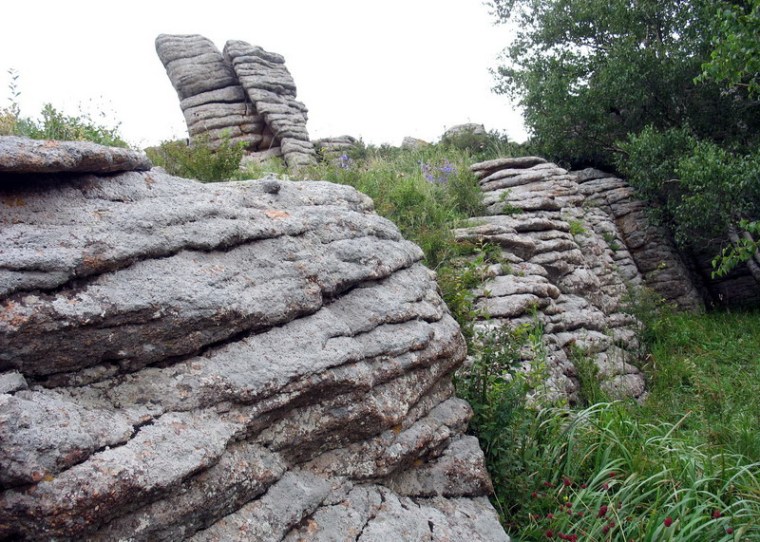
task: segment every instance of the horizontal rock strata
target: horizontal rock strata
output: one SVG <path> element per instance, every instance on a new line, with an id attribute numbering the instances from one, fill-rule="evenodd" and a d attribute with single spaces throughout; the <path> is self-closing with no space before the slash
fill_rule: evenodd
<path id="1" fill-rule="evenodd" d="M 248 150 L 257 150 L 263 140 L 264 120 L 247 97 L 232 68 L 224 59 L 222 54 L 211 41 L 201 35 L 170 35 L 162 34 L 156 38 L 156 50 L 177 93 L 190 136 L 191 142 L 205 142 L 214 147 L 219 146 L 227 136 L 232 143 L 242 143 Z"/>
<path id="2" fill-rule="evenodd" d="M 463 434 L 472 411 L 454 395 L 450 376 L 462 362 L 466 350 L 459 329 L 440 299 L 432 273 L 420 264 L 421 250 L 401 237 L 396 227 L 373 213 L 371 200 L 350 188 L 321 182 L 257 181 L 204 185 L 151 170 L 103 177 L 42 175 L 34 181 L 0 184 L 0 492 L 0 540 L 361 540 L 508 540 L 486 496 L 492 489 L 476 439 Z"/>
<path id="3" fill-rule="evenodd" d="M 308 109 L 296 99 L 296 86 L 282 56 L 241 41 L 228 41 L 222 54 L 211 41 L 201 35 L 161 35 L 156 39 L 156 50 L 178 95 L 191 139 L 193 143 L 206 142 L 215 148 L 228 139 L 231 143 L 241 143 L 252 153 L 270 152 L 269 154 L 282 155 L 289 167 L 295 168 L 316 163 L 316 153 L 309 139 L 306 127 Z M 281 151 L 272 153 L 274 148 Z"/>
<path id="4" fill-rule="evenodd" d="M 514 326 L 524 323 L 539 323 L 545 332 L 543 340 L 547 366 L 547 397 L 579 400 L 579 363 L 587 359 L 592 363 L 602 388 L 613 396 L 641 398 L 645 392 L 644 378 L 637 366 L 640 351 L 637 337 L 638 323 L 624 308 L 630 292 L 646 284 L 684 307 L 698 306 L 698 296 L 675 252 L 655 230 L 647 228 L 641 204 L 633 200 L 630 188 L 622 180 L 591 171 L 571 173 L 536 156 L 493 160 L 471 166 L 483 191 L 488 216 L 472 218 L 472 225 L 454 232 L 459 240 L 493 244 L 500 248 L 502 263 L 488 268 L 491 277 L 476 293 L 476 307 L 487 317 L 476 324 L 476 329 L 487 331 L 502 325 Z M 525 367 L 530 367 L 534 360 L 531 353 L 526 353 Z"/>
<path id="5" fill-rule="evenodd" d="M 112 173 L 135 170 L 149 170 L 153 165 L 144 153 L 125 148 L 108 147 L 90 142 L 74 142 L 51 140 L 36 140 L 13 136 L 0 136 L 0 173 L 15 173 L 19 174 L 38 173 L 87 172 L 96 173 Z"/>
<path id="6" fill-rule="evenodd" d="M 306 127 L 307 117 L 307 109 L 304 104 L 296 100 L 296 88 L 293 78 L 285 66 L 285 61 L 282 56 L 238 40 L 227 41 L 224 50 L 224 58 L 231 65 L 250 101 L 264 119 L 276 142 L 282 149 L 283 156 L 288 166 L 295 168 L 316 163 L 316 153 L 308 135 Z"/>

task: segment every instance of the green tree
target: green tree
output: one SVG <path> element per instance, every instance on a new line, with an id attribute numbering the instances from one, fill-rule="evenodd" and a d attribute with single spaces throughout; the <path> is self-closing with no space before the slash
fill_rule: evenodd
<path id="1" fill-rule="evenodd" d="M 507 63 L 497 69 L 498 91 L 521 101 L 536 150 L 549 157 L 574 167 L 592 166 L 615 169 L 626 175 L 642 197 L 652 204 L 653 215 L 669 228 L 681 246 L 697 246 L 716 236 L 734 240 L 734 245 L 715 260 L 722 272 L 744 260 L 760 283 L 760 267 L 753 269 L 752 247 L 758 247 L 752 228 L 760 219 L 760 102 L 758 96 L 760 53 L 759 0 L 491 0 L 495 17 L 516 30 L 505 55 Z"/>
<path id="2" fill-rule="evenodd" d="M 514 28 L 514 37 L 505 52 L 507 63 L 497 69 L 497 92 L 507 93 L 525 108 L 526 123 L 540 152 L 576 167 L 590 165 L 613 168 L 616 155 L 623 152 L 618 142 L 650 125 L 659 130 L 688 126 L 697 138 L 746 143 L 760 128 L 756 105 L 737 99 L 712 80 L 695 82 L 711 52 L 714 14 L 723 3 L 717 0 L 688 0 L 664 2 L 660 0 L 493 0 L 491 4 L 498 20 Z"/>
<path id="3" fill-rule="evenodd" d="M 730 88 L 745 89 L 751 95 L 760 96 L 760 0 L 748 0 L 730 3 L 724 2 L 718 7 L 714 24 L 713 50 L 710 56 L 710 60 L 702 65 L 703 71 L 701 79 L 712 79 L 726 83 Z"/>

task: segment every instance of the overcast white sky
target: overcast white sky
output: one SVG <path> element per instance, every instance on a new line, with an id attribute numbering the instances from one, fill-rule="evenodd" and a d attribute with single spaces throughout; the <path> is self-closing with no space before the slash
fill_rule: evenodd
<path id="1" fill-rule="evenodd" d="M 210 2 L 146 0 L 116 2 L 79 0 L 65 1 L 14 0 L 3 4 L 3 23 L 0 35 L 0 106 L 7 106 L 8 68 L 18 70 L 21 114 L 36 117 L 45 101 L 73 115 L 82 109 L 108 112 L 111 119 L 121 120 L 121 132 L 131 144 L 144 146 L 187 135 L 178 99 L 155 52 L 154 39 L 159 33 L 199 33 L 211 39 L 221 50 L 228 39 L 239 39 L 283 55 L 298 87 L 298 98 L 310 108 L 308 128 L 312 138 L 348 134 L 363 138 L 366 143 L 399 145 L 405 135 L 435 141 L 448 126 L 477 121 L 490 130 L 506 131 L 513 140 L 525 140 L 522 118 L 505 97 L 492 94 L 493 79 L 487 70 L 498 65 L 498 55 L 507 42 L 507 28 L 495 25 L 482 0 L 259 0 Z"/>

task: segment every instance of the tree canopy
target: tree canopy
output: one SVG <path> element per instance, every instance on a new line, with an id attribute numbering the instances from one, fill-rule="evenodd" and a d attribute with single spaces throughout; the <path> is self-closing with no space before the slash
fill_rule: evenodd
<path id="1" fill-rule="evenodd" d="M 526 122 L 535 151 L 573 167 L 595 166 L 624 173 L 643 197 L 652 202 L 659 220 L 669 226 L 680 245 L 704 243 L 705 239 L 737 233 L 744 239 L 760 217 L 760 0 L 491 0 L 494 16 L 512 30 L 513 37 L 505 51 L 505 63 L 496 69 L 497 92 L 508 94 L 524 107 Z"/>

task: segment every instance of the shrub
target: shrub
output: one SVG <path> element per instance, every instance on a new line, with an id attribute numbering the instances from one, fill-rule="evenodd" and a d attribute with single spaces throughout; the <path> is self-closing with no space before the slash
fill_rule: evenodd
<path id="1" fill-rule="evenodd" d="M 212 148 L 208 143 L 208 139 L 198 138 L 191 146 L 180 140 L 164 142 L 158 147 L 145 150 L 154 165 L 163 167 L 170 174 L 207 182 L 230 180 L 238 175 L 241 160 L 244 153 L 243 145 L 230 142 L 229 138 L 224 139 L 218 147 Z"/>

